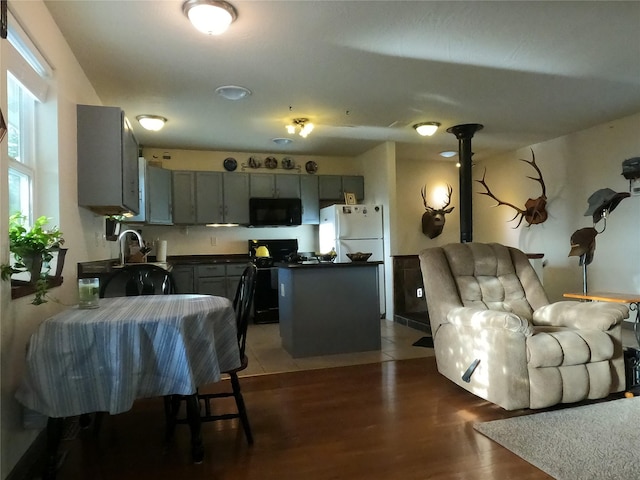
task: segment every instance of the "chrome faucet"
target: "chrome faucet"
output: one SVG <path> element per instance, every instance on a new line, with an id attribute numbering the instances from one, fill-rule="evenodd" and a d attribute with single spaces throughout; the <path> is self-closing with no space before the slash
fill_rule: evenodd
<path id="1" fill-rule="evenodd" d="M 123 245 L 122 238 L 126 236 L 126 234 L 131 233 L 135 234 L 137 236 L 139 243 L 141 249 L 144 245 L 143 240 L 140 234 L 135 230 L 129 229 L 120 233 L 118 240 L 119 247 L 120 251 L 119 256 L 120 261 L 120 265 L 125 265 L 125 251 Z"/>

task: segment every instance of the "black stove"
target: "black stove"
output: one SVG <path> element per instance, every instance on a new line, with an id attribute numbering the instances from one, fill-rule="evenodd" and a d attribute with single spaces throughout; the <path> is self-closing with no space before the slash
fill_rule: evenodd
<path id="1" fill-rule="evenodd" d="M 275 323 L 279 321 L 278 302 L 278 289 L 277 268 L 272 265 L 278 262 L 285 262 L 291 253 L 296 253 L 298 248 L 298 243 L 297 239 L 265 239 L 261 240 L 248 240 L 248 250 L 250 259 L 257 266 L 257 275 L 253 306 L 254 312 L 254 323 Z M 266 247 L 269 252 L 269 257 L 256 257 L 256 249 L 261 246 Z"/>

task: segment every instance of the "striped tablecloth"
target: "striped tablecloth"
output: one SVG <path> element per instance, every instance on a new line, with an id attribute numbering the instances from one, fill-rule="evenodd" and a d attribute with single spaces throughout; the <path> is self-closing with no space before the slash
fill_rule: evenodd
<path id="1" fill-rule="evenodd" d="M 25 374 L 15 396 L 26 407 L 51 417 L 64 417 L 94 412 L 122 413 L 130 409 L 135 399 L 172 394 L 194 394 L 197 387 L 220 380 L 220 372 L 240 365 L 234 312 L 231 302 L 226 298 L 203 295 L 159 295 L 100 299 L 100 307 L 93 310 L 82 310 L 75 307 L 47 319 L 31 337 L 28 348 Z"/>

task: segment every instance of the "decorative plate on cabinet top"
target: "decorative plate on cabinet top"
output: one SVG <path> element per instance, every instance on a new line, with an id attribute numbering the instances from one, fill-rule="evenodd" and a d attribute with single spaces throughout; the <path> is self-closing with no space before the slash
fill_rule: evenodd
<path id="1" fill-rule="evenodd" d="M 223 162 L 223 166 L 226 170 L 231 172 L 232 171 L 236 170 L 237 166 L 237 162 L 235 158 L 229 157 L 230 158 L 226 158 Z"/>
<path id="2" fill-rule="evenodd" d="M 265 159 L 265 167 L 271 169 L 277 168 L 277 163 L 278 165 L 277 159 L 274 157 L 270 156 Z"/>
<path id="3" fill-rule="evenodd" d="M 250 158 L 249 156 L 248 163 L 249 167 L 254 168 L 259 168 L 261 165 L 261 163 L 258 157 L 252 156 Z"/>
<path id="4" fill-rule="evenodd" d="M 295 168 L 295 162 L 293 158 L 291 157 L 284 157 L 281 162 L 282 164 L 282 168 L 285 169 L 291 169 Z"/>
<path id="5" fill-rule="evenodd" d="M 305 163 L 305 168 L 307 172 L 308 173 L 316 173 L 318 169 L 318 165 L 313 161 L 309 161 Z"/>

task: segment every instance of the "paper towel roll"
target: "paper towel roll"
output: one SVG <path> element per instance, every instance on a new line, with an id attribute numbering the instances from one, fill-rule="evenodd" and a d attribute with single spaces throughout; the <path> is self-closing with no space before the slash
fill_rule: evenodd
<path id="1" fill-rule="evenodd" d="M 163 240 L 158 242 L 157 246 L 156 259 L 157 262 L 166 262 L 167 248 L 167 241 Z"/>

